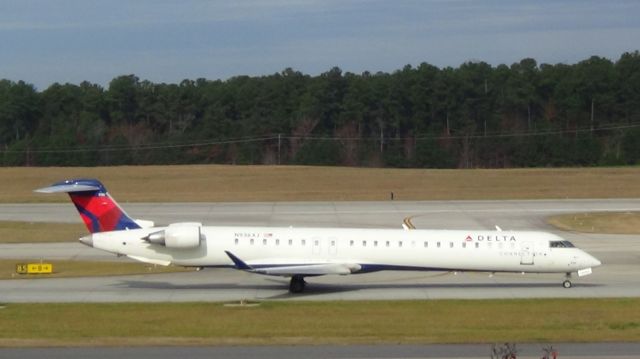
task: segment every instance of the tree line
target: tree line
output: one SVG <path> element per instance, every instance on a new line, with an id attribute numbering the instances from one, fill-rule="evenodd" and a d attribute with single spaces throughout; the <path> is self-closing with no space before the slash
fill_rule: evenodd
<path id="1" fill-rule="evenodd" d="M 595 56 L 575 64 L 539 64 L 529 57 L 511 65 L 492 66 L 484 62 L 467 62 L 456 68 L 441 68 L 425 63 L 388 73 L 383 72 L 354 74 L 335 67 L 317 76 L 311 76 L 288 68 L 279 73 L 259 77 L 239 76 L 224 80 L 184 80 L 178 84 L 155 83 L 130 75 L 115 77 L 106 88 L 86 81 L 79 84 L 53 84 L 41 91 L 22 81 L 0 80 L 0 148 L 3 166 L 73 166 L 210 163 L 253 164 L 294 164 L 449 168 L 618 165 L 637 164 L 640 159 L 640 53 L 623 53 L 617 61 Z"/>

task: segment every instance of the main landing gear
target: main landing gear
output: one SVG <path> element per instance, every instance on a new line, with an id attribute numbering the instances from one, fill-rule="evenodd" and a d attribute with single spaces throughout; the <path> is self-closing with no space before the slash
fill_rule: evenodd
<path id="1" fill-rule="evenodd" d="M 572 284 L 570 280 L 571 278 L 571 273 L 568 273 L 567 272 L 565 281 L 563 281 L 562 286 L 567 289 L 572 287 Z"/>
<path id="2" fill-rule="evenodd" d="M 291 293 L 302 293 L 304 290 L 306 283 L 303 276 L 299 275 L 295 275 L 291 277 L 291 279 L 289 289 L 290 294 Z"/>

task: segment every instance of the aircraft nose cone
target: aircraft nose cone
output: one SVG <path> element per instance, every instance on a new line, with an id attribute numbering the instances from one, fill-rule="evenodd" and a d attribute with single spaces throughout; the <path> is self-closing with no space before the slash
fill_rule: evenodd
<path id="1" fill-rule="evenodd" d="M 596 267 L 601 265 L 603 263 L 596 258 L 590 255 L 588 255 L 586 261 L 587 266 L 592 267 Z"/>
<path id="2" fill-rule="evenodd" d="M 90 247 L 93 247 L 93 240 L 92 235 L 88 235 L 90 236 L 85 236 L 79 239 L 79 240 L 81 243 Z"/>
<path id="3" fill-rule="evenodd" d="M 591 266 L 595 267 L 600 266 L 602 264 L 601 261 L 600 261 L 594 257 L 593 260 L 593 265 Z"/>

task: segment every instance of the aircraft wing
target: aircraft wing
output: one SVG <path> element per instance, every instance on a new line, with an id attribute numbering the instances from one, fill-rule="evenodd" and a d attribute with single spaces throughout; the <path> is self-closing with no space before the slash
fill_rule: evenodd
<path id="1" fill-rule="evenodd" d="M 300 275 L 312 276 L 321 275 L 326 275 L 330 274 L 343 275 L 351 274 L 359 270 L 360 266 L 356 264 L 356 265 L 341 263 L 320 263 L 322 264 L 300 265 L 266 267 L 254 268 L 253 272 L 271 275 L 287 276 Z"/>
<path id="2" fill-rule="evenodd" d="M 292 276 L 296 275 L 311 276 L 327 275 L 331 274 L 338 275 L 344 275 L 351 274 L 360 270 L 361 266 L 354 263 L 329 263 L 297 264 L 283 264 L 271 265 L 267 264 L 255 265 L 249 265 L 230 252 L 226 251 L 226 253 L 233 262 L 236 269 L 267 275 L 284 276 Z"/>

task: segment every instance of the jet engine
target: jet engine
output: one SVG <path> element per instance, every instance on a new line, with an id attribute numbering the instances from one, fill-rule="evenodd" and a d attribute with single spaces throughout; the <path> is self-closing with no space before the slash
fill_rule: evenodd
<path id="1" fill-rule="evenodd" d="M 162 245 L 168 248 L 184 249 L 195 248 L 200 245 L 201 237 L 201 223 L 176 223 L 170 225 L 163 230 L 151 233 L 144 237 L 142 239 L 150 243 Z"/>

